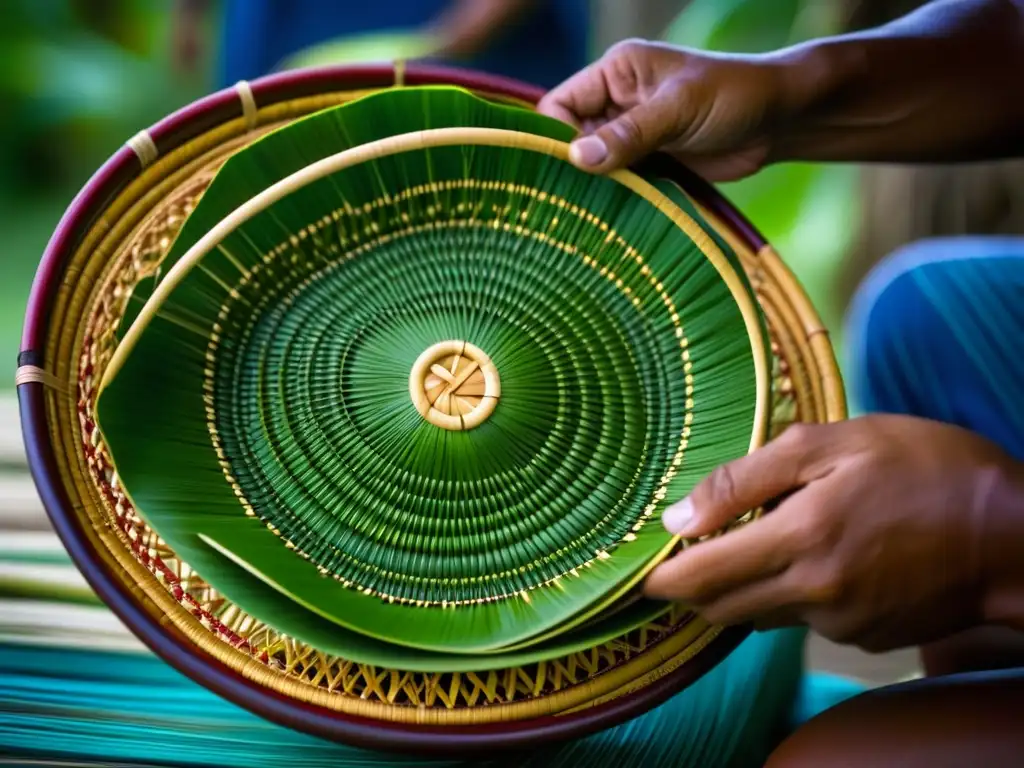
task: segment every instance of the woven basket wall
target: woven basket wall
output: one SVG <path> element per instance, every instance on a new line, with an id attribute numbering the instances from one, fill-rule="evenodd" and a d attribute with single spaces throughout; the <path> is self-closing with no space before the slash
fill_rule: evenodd
<path id="1" fill-rule="evenodd" d="M 717 628 L 681 610 L 599 647 L 542 664 L 476 673 L 426 674 L 356 664 L 299 643 L 248 616 L 212 589 L 146 526 L 121 491 L 93 417 L 97 385 L 116 345 L 115 332 L 134 284 L 157 269 L 182 222 L 227 156 L 268 131 L 315 111 L 402 83 L 457 82 L 482 96 L 527 105 L 539 95 L 515 84 L 432 69 L 370 67 L 286 74 L 217 94 L 137 136 L 100 171 L 69 211 L 44 258 L 30 304 L 21 361 L 24 377 L 19 389 L 30 460 L 54 525 L 97 592 L 165 659 L 223 695 L 281 722 L 343 739 L 362 728 L 369 743 L 410 734 L 424 740 L 495 727 L 535 738 L 542 733 L 558 734 L 560 726 L 590 731 L 658 703 L 711 666 L 741 640 L 746 631 Z M 796 421 L 825 422 L 845 418 L 843 391 L 827 335 L 809 301 L 777 254 L 714 192 L 697 183 L 694 202 L 741 256 L 769 322 L 774 354 L 774 434 Z"/>

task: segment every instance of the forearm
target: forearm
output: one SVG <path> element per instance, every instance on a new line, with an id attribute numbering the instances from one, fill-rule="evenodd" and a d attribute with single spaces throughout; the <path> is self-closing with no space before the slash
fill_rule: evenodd
<path id="1" fill-rule="evenodd" d="M 1024 155 L 1024 0 L 939 0 L 896 22 L 874 30 L 815 41 L 774 54 L 769 58 L 777 66 L 788 97 L 779 117 L 773 160 L 892 162 L 952 162 Z"/>
<path id="2" fill-rule="evenodd" d="M 536 0 L 455 0 L 439 16 L 431 26 L 439 39 L 442 54 L 456 58 L 466 57 L 475 54 L 506 27 L 514 23 L 531 8 Z"/>

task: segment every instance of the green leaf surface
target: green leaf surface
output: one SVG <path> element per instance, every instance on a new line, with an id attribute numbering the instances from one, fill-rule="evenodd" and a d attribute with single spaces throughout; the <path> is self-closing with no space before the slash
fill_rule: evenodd
<path id="1" fill-rule="evenodd" d="M 99 422 L 124 485 L 148 523 L 190 564 L 211 547 L 235 565 L 229 590 L 219 565 L 199 572 L 247 611 L 274 625 L 281 595 L 319 617 L 371 639 L 438 654 L 488 654 L 571 628 L 622 595 L 671 540 L 658 515 L 716 465 L 746 453 L 754 431 L 754 359 L 767 360 L 767 346 L 753 347 L 738 301 L 752 303 L 748 284 L 725 262 L 717 269 L 705 254 L 715 239 L 694 227 L 689 234 L 615 179 L 590 176 L 543 152 L 469 142 L 384 155 L 303 183 L 234 229 L 199 260 L 181 261 L 177 275 L 133 322 L 141 330 L 119 368 L 113 366 L 99 398 Z M 550 135 L 571 129 L 530 112 L 490 105 L 453 88 L 396 90 L 310 117 L 265 138 L 229 161 L 186 223 L 164 272 L 235 206 L 316 159 L 313 147 L 355 145 L 413 128 L 476 125 Z M 466 340 L 487 352 L 501 376 L 501 397 L 491 418 L 472 430 L 450 431 L 424 421 L 409 397 L 409 372 L 421 351 L 448 338 Z M 737 282 L 732 294 L 719 269 Z"/>

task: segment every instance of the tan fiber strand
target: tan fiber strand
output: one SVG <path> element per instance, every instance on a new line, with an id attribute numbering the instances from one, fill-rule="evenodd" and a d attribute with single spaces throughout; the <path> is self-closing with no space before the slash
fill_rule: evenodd
<path id="1" fill-rule="evenodd" d="M 784 263 L 772 246 L 766 244 L 758 254 L 766 269 L 793 299 L 794 308 L 801 321 L 805 338 L 809 339 L 824 387 L 824 396 L 828 422 L 847 418 L 847 405 L 840 372 L 833 348 L 828 338 L 828 333 L 803 287 Z"/>
<path id="2" fill-rule="evenodd" d="M 256 128 L 258 124 L 258 110 L 253 91 L 248 81 L 242 80 L 235 84 L 234 88 L 239 97 L 241 104 L 246 130 L 250 131 Z"/>
<path id="3" fill-rule="evenodd" d="M 48 388 L 56 390 L 62 393 L 67 392 L 69 388 L 67 384 L 56 376 L 47 371 L 42 368 L 32 365 L 22 365 L 16 370 L 15 379 L 15 385 L 20 387 L 25 384 L 36 383 L 42 384 Z"/>
<path id="4" fill-rule="evenodd" d="M 778 383 L 779 390 L 774 394 L 773 407 L 777 411 L 783 404 L 778 395 L 787 393 L 796 399 L 798 411 L 811 417 L 813 421 L 821 421 L 824 417 L 824 408 L 819 406 L 820 398 L 815 397 L 816 377 L 809 374 L 804 365 L 794 365 L 785 361 L 805 359 L 809 353 L 809 347 L 803 348 L 791 334 L 775 334 L 775 342 L 779 348 L 780 366 L 785 366 L 785 370 L 781 371 L 782 381 Z M 763 307 L 770 327 L 784 326 L 784 319 L 791 310 L 785 302 L 779 302 L 771 286 L 765 286 L 761 294 Z M 773 422 L 773 437 L 777 433 Z"/>
<path id="5" fill-rule="evenodd" d="M 636 692 L 665 677 L 695 657 L 715 639 L 721 634 L 722 628 L 717 626 L 705 625 L 696 640 L 687 646 L 685 650 L 673 656 L 666 653 L 663 657 L 662 664 L 649 672 L 608 693 L 593 699 L 580 706 L 567 710 L 563 714 L 570 714 L 590 708 Z M 652 653 L 668 650 L 655 648 Z"/>
<path id="6" fill-rule="evenodd" d="M 397 87 L 403 87 L 405 83 L 406 62 L 402 59 L 398 59 L 393 62 L 394 84 Z"/>
<path id="7" fill-rule="evenodd" d="M 810 344 L 801 331 L 799 317 L 788 295 L 766 273 L 763 255 L 756 252 L 732 232 L 718 216 L 691 198 L 690 202 L 696 207 L 701 216 L 711 224 L 739 257 L 759 298 L 767 319 L 776 332 L 774 341 L 782 348 L 782 364 L 788 369 L 784 372 L 790 377 L 798 380 L 789 383 L 798 402 L 800 412 L 816 421 L 827 420 L 820 377 L 809 374 L 806 365 L 800 362 L 810 357 Z"/>
<path id="8" fill-rule="evenodd" d="M 848 414 L 842 379 L 836 359 L 834 350 L 826 334 L 815 334 L 811 339 L 811 344 L 817 366 L 821 372 L 821 376 L 825 391 L 825 402 L 828 415 L 827 421 L 838 421 L 846 418 Z"/>
<path id="9" fill-rule="evenodd" d="M 804 333 L 808 336 L 818 332 L 828 332 L 820 318 L 814 310 L 802 286 L 798 284 L 791 286 L 804 301 L 797 303 L 794 307 L 804 327 Z M 777 251 L 770 245 L 765 245 L 758 251 L 758 258 L 765 264 L 765 269 L 773 271 L 777 277 L 782 277 L 782 273 L 789 273 Z M 785 274 L 785 279 L 793 278 L 791 274 Z"/>
<path id="10" fill-rule="evenodd" d="M 131 148 L 138 158 L 142 167 L 145 168 L 155 162 L 159 155 L 158 149 L 153 139 L 147 130 L 142 130 L 127 141 L 127 145 Z"/>
<path id="11" fill-rule="evenodd" d="M 773 302 L 772 304 L 779 315 L 779 323 L 785 325 L 792 333 L 786 337 L 784 343 L 797 347 L 801 359 L 807 357 L 811 351 L 809 340 L 802 331 L 801 321 L 796 309 L 789 302 Z M 815 421 L 824 421 L 826 417 L 823 399 L 822 381 L 817 377 L 810 377 L 806 383 L 808 389 L 803 393 L 806 400 L 807 412 L 813 415 Z M 773 286 L 764 291 L 767 300 L 771 302 L 779 290 Z"/>
<path id="12" fill-rule="evenodd" d="M 804 289 L 772 246 L 766 244 L 755 254 L 723 225 L 721 219 L 699 204 L 700 213 L 721 232 L 723 237 L 744 260 L 749 261 L 748 272 L 759 271 L 766 281 L 765 292 L 769 296 L 777 294 L 786 300 L 776 302 L 779 311 L 783 312 L 790 333 L 784 334 L 788 341 L 799 345 L 804 368 L 809 368 L 814 363 L 815 375 L 809 376 L 807 382 L 812 388 L 817 414 L 816 421 L 827 422 L 841 420 L 847 417 L 845 390 L 827 331 Z M 819 337 L 824 337 L 820 343 L 814 340 Z"/>

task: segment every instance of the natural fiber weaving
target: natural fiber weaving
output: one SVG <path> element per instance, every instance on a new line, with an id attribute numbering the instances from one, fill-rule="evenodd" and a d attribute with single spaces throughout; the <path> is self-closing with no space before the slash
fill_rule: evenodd
<path id="1" fill-rule="evenodd" d="M 601 179 L 578 173 L 563 158 L 572 130 L 522 109 L 496 105 L 493 92 L 530 97 L 508 86 L 409 67 L 405 84 L 452 81 L 472 91 L 412 87 L 371 94 L 387 73 L 373 69 L 291 74 L 225 95 L 149 134 L 158 155 L 119 156 L 94 180 L 50 246 L 30 309 L 22 362 L 53 376 L 73 397 L 33 377 L 20 384 L 30 456 L 54 523 L 98 593 L 159 653 L 212 689 L 270 718 L 327 736 L 384 747 L 455 749 L 566 738 L 606 727 L 653 706 L 700 676 L 745 634 L 708 625 L 687 610 L 644 601 L 635 590 L 645 573 L 678 545 L 660 526 L 659 512 L 717 464 L 743 454 L 791 421 L 842 418 L 842 393 L 826 339 L 803 295 L 773 254 L 706 188 L 669 164 Z"/>

